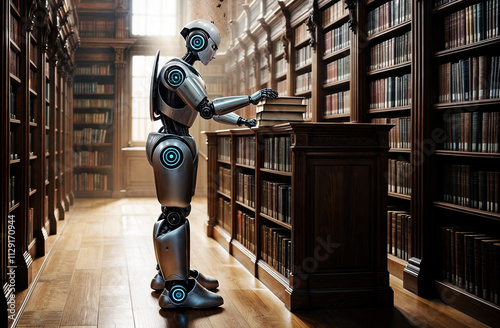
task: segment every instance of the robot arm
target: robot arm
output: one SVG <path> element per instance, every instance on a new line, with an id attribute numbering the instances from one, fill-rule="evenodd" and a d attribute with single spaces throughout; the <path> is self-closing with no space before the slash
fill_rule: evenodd
<path id="1" fill-rule="evenodd" d="M 221 123 L 234 125 L 238 125 L 239 126 L 244 125 L 250 128 L 255 126 L 256 124 L 255 119 L 247 120 L 234 113 L 226 113 L 228 114 L 217 115 L 213 115 L 213 119 L 218 122 Z"/>
<path id="2" fill-rule="evenodd" d="M 195 109 L 199 111 L 201 116 L 206 119 L 209 119 L 215 116 L 219 116 L 215 120 L 225 123 L 241 125 L 242 124 L 247 125 L 247 120 L 243 119 L 236 115 L 225 116 L 236 110 L 244 107 L 250 104 L 256 104 L 265 98 L 275 98 L 279 95 L 274 89 L 262 89 L 249 96 L 235 96 L 219 98 L 215 99 L 211 102 L 206 99 Z"/>

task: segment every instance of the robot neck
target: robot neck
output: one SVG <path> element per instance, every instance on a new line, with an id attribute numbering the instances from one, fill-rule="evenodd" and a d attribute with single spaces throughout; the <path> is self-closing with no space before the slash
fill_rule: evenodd
<path id="1" fill-rule="evenodd" d="M 196 61 L 197 60 L 196 56 L 189 51 L 182 57 L 182 61 L 183 60 L 190 65 L 193 65 Z"/>

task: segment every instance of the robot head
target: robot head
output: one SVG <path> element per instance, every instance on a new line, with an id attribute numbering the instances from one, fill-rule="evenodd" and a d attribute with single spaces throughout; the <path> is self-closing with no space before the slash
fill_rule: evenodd
<path id="1" fill-rule="evenodd" d="M 206 20 L 196 20 L 189 23 L 182 29 L 181 34 L 186 41 L 186 46 L 191 53 L 201 61 L 203 65 L 207 65 L 212 59 L 215 59 L 215 55 L 220 43 L 220 33 L 214 24 Z"/>

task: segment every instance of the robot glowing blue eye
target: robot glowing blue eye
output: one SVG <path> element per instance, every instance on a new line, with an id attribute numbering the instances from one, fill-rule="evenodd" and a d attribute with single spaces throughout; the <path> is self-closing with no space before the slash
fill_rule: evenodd
<path id="1" fill-rule="evenodd" d="M 160 155 L 160 160 L 162 165 L 166 167 L 168 169 L 174 169 L 178 167 L 182 164 L 183 160 L 183 156 L 182 152 L 179 148 L 172 146 L 165 148 Z"/>
<path id="2" fill-rule="evenodd" d="M 173 87 L 177 87 L 181 85 L 184 81 L 184 74 L 181 70 L 177 69 L 176 69 L 169 71 L 167 78 L 169 84 Z"/>
<path id="3" fill-rule="evenodd" d="M 206 41 L 204 37 L 200 35 L 194 35 L 190 40 L 190 44 L 193 49 L 193 50 L 198 51 L 202 50 L 205 46 L 206 45 Z"/>

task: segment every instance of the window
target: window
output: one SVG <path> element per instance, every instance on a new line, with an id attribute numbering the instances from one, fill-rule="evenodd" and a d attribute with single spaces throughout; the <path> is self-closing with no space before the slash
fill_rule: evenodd
<path id="1" fill-rule="evenodd" d="M 149 104 L 150 100 L 150 89 L 152 70 L 153 68 L 154 56 L 132 56 L 132 116 L 132 144 L 141 143 L 145 142 L 149 133 L 156 131 L 161 127 L 160 121 L 151 122 L 150 117 L 150 108 Z M 167 57 L 160 57 L 159 64 L 159 70 L 168 59 Z"/>
<path id="2" fill-rule="evenodd" d="M 178 0 L 133 0 L 132 7 L 132 34 L 139 36 L 171 36 L 177 34 L 177 4 Z"/>

